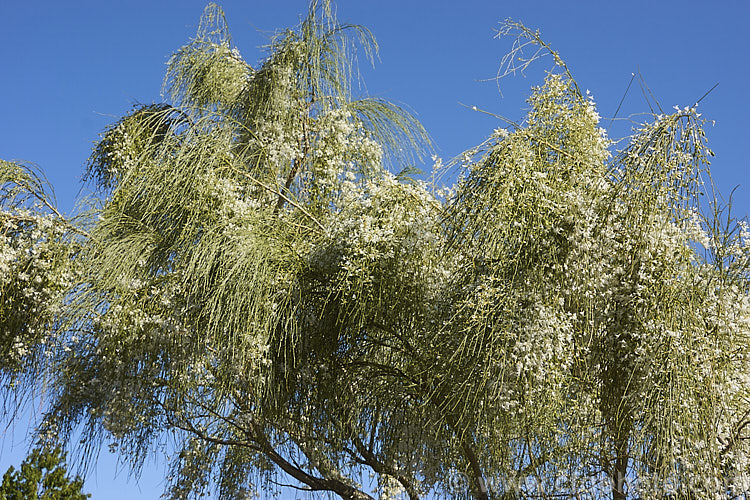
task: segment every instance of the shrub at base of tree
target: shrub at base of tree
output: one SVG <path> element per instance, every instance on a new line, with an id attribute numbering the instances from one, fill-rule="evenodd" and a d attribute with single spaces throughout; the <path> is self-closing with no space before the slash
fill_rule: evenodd
<path id="1" fill-rule="evenodd" d="M 68 475 L 67 467 L 65 459 L 67 455 L 57 446 L 53 449 L 34 449 L 22 464 L 20 470 L 16 470 L 11 466 L 4 475 L 0 487 L 0 500 L 85 500 L 92 495 L 82 493 L 83 485 L 83 480 L 77 476 L 71 479 Z"/>

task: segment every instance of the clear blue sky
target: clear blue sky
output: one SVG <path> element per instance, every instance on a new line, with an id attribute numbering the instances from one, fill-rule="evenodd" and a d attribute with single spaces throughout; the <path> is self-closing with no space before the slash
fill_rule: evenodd
<path id="1" fill-rule="evenodd" d="M 750 178 L 748 156 L 750 138 L 750 4 L 747 0 L 707 2 L 687 0 L 609 2 L 592 0 L 586 2 L 483 0 L 440 1 L 430 0 L 338 0 L 339 20 L 365 25 L 373 31 L 380 44 L 380 61 L 373 70 L 363 67 L 367 93 L 409 105 L 434 138 L 440 156 L 447 159 L 482 141 L 500 123 L 487 115 L 469 110 L 472 105 L 516 120 L 523 117 L 524 98 L 539 79 L 518 77 L 501 81 L 502 97 L 495 83 L 478 81 L 493 77 L 510 42 L 492 38 L 502 19 L 513 18 L 536 30 L 563 56 L 581 88 L 593 92 L 605 127 L 616 110 L 634 71 L 639 71 L 664 109 L 692 104 L 718 82 L 719 86 L 703 100 L 698 110 L 715 123 L 706 130 L 714 152 L 713 175 L 724 194 L 735 188 L 735 211 L 738 216 L 750 213 Z M 192 0 L 148 1 L 18 1 L 0 0 L 0 159 L 23 159 L 39 164 L 55 187 L 60 208 L 72 212 L 84 163 L 100 131 L 138 103 L 158 101 L 167 57 L 193 36 L 205 2 Z M 273 30 L 295 25 L 307 8 L 306 0 L 233 0 L 219 3 L 225 10 L 234 41 L 247 61 L 253 64 L 264 55 L 258 48 Z M 97 499 L 157 498 L 161 494 L 164 463 L 148 464 L 138 487 L 123 471 L 114 479 L 114 460 L 107 456 L 87 481 L 86 489 Z M 19 464 L 24 454 L 23 436 L 28 419 L 14 423 L 15 435 L 5 433 L 0 458 L 0 474 L 11 464 Z M 633 84 L 618 116 L 649 110 L 638 85 Z M 628 131 L 622 126 L 611 134 L 620 137 Z"/>

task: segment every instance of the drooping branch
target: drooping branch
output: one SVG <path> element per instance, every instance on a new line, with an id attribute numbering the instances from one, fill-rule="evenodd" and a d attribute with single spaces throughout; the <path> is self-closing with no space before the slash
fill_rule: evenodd
<path id="1" fill-rule="evenodd" d="M 296 480 L 306 485 L 310 491 L 329 491 L 335 493 L 345 500 L 376 500 L 363 491 L 362 491 L 329 474 L 319 477 L 314 476 L 288 460 L 274 448 L 267 436 L 261 424 L 251 418 L 246 418 L 247 426 L 240 429 L 245 433 L 246 439 L 229 438 L 213 435 L 206 430 L 196 426 L 188 417 L 178 417 L 162 402 L 156 401 L 162 408 L 165 417 L 169 425 L 194 435 L 205 442 L 225 446 L 246 448 L 262 454 Z M 207 415 L 212 415 L 218 418 L 215 411 L 207 411 Z M 196 403 L 205 410 L 209 409 L 204 404 Z M 239 429 L 238 423 L 233 421 L 232 426 Z M 226 422 L 228 420 L 222 417 L 218 419 Z"/>
<path id="2" fill-rule="evenodd" d="M 370 448 L 366 447 L 358 437 L 352 431 L 352 440 L 358 453 L 360 454 L 362 459 L 361 463 L 370 467 L 375 472 L 382 475 L 386 475 L 392 477 L 398 481 L 407 493 L 410 500 L 416 500 L 420 499 L 418 490 L 411 480 L 404 475 L 393 465 L 380 461 Z"/>
<path id="3" fill-rule="evenodd" d="M 282 209 L 285 202 L 290 200 L 283 193 L 289 193 L 295 178 L 298 174 L 304 161 L 308 154 L 309 148 L 309 140 L 307 123 L 309 115 L 306 113 L 301 117 L 302 129 L 302 135 L 298 149 L 300 149 L 297 156 L 293 159 L 291 168 L 285 183 L 283 190 L 279 190 L 278 200 L 273 213 L 277 213 Z M 314 94 L 312 97 L 311 104 L 314 103 Z"/>
<path id="4" fill-rule="evenodd" d="M 264 454 L 285 472 L 297 480 L 309 486 L 312 491 L 330 491 L 339 495 L 342 499 L 349 500 L 375 500 L 373 497 L 362 491 L 338 480 L 329 478 L 319 478 L 311 475 L 292 464 L 276 451 L 267 438 L 262 428 L 258 423 L 251 421 L 250 423 L 254 440 L 260 447 Z"/>

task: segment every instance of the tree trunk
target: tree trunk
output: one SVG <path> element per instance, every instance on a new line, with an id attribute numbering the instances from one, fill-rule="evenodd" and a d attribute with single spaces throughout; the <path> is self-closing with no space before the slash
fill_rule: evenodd
<path id="1" fill-rule="evenodd" d="M 627 500 L 626 491 L 626 477 L 628 464 L 627 445 L 627 441 L 624 443 L 620 443 L 617 447 L 617 455 L 614 462 L 615 462 L 614 468 L 612 472 L 612 496 L 613 500 Z"/>

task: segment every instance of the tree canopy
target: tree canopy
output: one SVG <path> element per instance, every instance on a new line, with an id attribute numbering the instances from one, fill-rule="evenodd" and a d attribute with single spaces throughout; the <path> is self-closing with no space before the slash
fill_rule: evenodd
<path id="1" fill-rule="evenodd" d="M 412 165 L 431 151 L 428 134 L 411 114 L 388 101 L 353 95 L 356 50 L 371 58 L 378 46 L 367 28 L 338 23 L 328 1 L 313 4 L 297 28 L 279 32 L 269 43 L 267 58 L 252 67 L 234 46 L 221 8 L 208 5 L 195 38 L 171 56 L 164 82 L 165 103 L 138 106 L 107 129 L 89 157 L 85 179 L 92 192 L 76 217 L 62 217 L 39 169 L 29 164 L 0 161 L 0 365 L 9 391 L 43 388 L 48 405 L 37 437 L 52 444 L 80 438 L 83 457 L 93 457 L 104 443 L 119 451 L 136 472 L 150 453 L 171 449 L 168 498 L 192 498 L 211 491 L 226 499 L 292 486 L 348 499 L 445 497 L 450 498 L 740 498 L 747 493 L 750 353 L 749 231 L 745 222 L 733 219 L 710 183 L 709 150 L 696 105 L 654 116 L 619 147 L 607 138 L 592 98 L 582 93 L 562 59 L 534 31 L 510 22 L 503 33 L 518 40 L 501 71 L 514 72 L 528 47 L 553 55 L 554 66 L 531 94 L 526 120 L 501 128 L 445 167 L 437 157 L 433 178 L 456 179 L 452 186 L 423 181 Z"/>
<path id="2" fill-rule="evenodd" d="M 11 466 L 4 475 L 0 487 L 0 499 L 5 500 L 86 500 L 91 495 L 82 493 L 83 481 L 78 475 L 72 479 L 68 476 L 66 467 L 66 454 L 57 446 L 53 449 L 35 448 L 22 463 L 20 470 L 16 470 Z"/>

